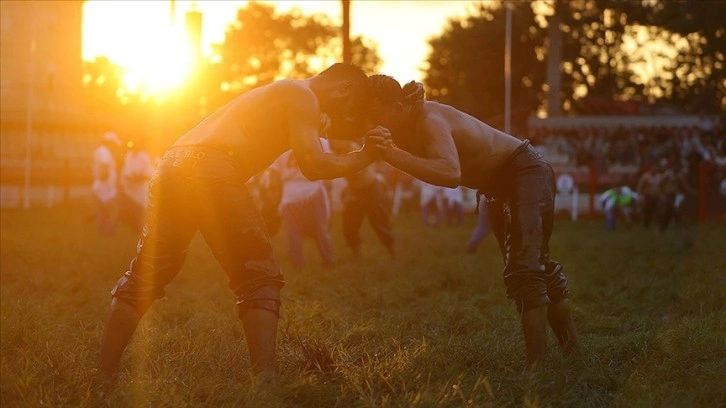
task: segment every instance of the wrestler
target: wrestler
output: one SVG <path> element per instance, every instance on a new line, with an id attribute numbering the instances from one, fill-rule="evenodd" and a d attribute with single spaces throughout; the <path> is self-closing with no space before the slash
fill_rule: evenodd
<path id="1" fill-rule="evenodd" d="M 547 325 L 552 328 L 565 354 L 580 353 L 580 346 L 569 303 L 567 281 L 562 271 L 562 265 L 551 259 L 548 245 L 553 226 L 555 183 L 552 168 L 528 142 L 502 132 L 451 106 L 430 101 L 408 102 L 405 96 L 410 89 L 403 89 L 395 79 L 384 75 L 370 76 L 371 96 L 368 111 L 368 125 L 382 126 L 390 130 L 392 137 L 370 134 L 366 140 L 367 144 L 376 143 L 383 160 L 395 167 L 427 183 L 453 188 L 460 185 L 477 190 L 486 197 L 489 218 L 504 259 L 504 280 L 507 296 L 514 301 L 519 314 L 526 347 L 527 371 L 541 366 L 547 343 Z"/>
<path id="2" fill-rule="evenodd" d="M 304 80 L 281 80 L 246 92 L 222 107 L 178 139 L 164 155 L 150 181 L 150 194 L 142 236 L 137 246 L 137 254 L 112 291 L 110 311 L 103 333 L 100 354 L 100 371 L 109 376 L 117 371 L 121 357 L 141 318 L 153 302 L 164 296 L 164 288 L 177 274 L 183 265 L 189 244 L 196 232 L 200 232 L 229 278 L 229 286 L 235 294 L 248 348 L 253 373 L 268 378 L 274 376 L 277 325 L 280 305 L 280 290 L 284 284 L 263 220 L 245 184 L 248 179 L 266 168 L 285 151 L 292 149 L 302 172 L 310 179 L 332 179 L 362 170 L 375 159 L 375 149 L 367 146 L 344 155 L 329 154 L 323 151 L 319 137 L 329 128 L 331 123 L 353 121 L 365 104 L 369 85 L 366 74 L 354 65 L 338 63 L 333 65 L 318 75 Z M 387 131 L 379 128 L 368 132 L 369 136 L 388 137 Z"/>

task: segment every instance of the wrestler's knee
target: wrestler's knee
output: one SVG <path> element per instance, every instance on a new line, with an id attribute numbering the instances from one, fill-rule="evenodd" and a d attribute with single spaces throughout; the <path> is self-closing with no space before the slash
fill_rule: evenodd
<path id="1" fill-rule="evenodd" d="M 549 298 L 547 294 L 538 296 L 525 298 L 514 299 L 518 314 L 522 315 L 521 314 L 530 310 L 546 305 L 550 304 L 552 302 Z"/>
<path id="2" fill-rule="evenodd" d="M 238 295 L 236 303 L 238 307 L 239 316 L 241 319 L 246 311 L 252 309 L 261 309 L 268 310 L 279 316 L 280 304 L 280 292 L 281 286 L 276 284 L 265 284 L 267 285 L 259 286 L 245 294 Z"/>
<path id="3" fill-rule="evenodd" d="M 569 297 L 569 292 L 567 280 L 563 272 L 563 267 L 559 262 L 550 261 L 547 265 L 545 279 L 547 287 L 547 293 L 551 301 L 555 303 L 567 298 Z"/>
<path id="4" fill-rule="evenodd" d="M 143 316 L 156 299 L 163 297 L 163 289 L 158 289 L 151 285 L 145 285 L 139 282 L 135 279 L 133 274 L 127 272 L 120 278 L 115 287 L 110 291 L 114 301 L 122 302 L 133 307 L 138 312 L 139 316 Z"/>
<path id="5" fill-rule="evenodd" d="M 530 273 L 524 273 L 520 274 L 512 274 L 505 276 L 505 282 L 507 297 L 514 301 L 518 312 L 521 313 L 550 303 L 551 299 L 548 295 L 547 287 L 541 275 Z"/>

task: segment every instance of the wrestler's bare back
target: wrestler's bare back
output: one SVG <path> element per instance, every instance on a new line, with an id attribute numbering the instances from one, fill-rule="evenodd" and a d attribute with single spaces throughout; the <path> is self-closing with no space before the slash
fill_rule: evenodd
<path id="1" fill-rule="evenodd" d="M 496 129 L 467 114 L 447 105 L 425 100 L 422 113 L 418 118 L 415 135 L 402 143 L 401 146 L 411 145 L 411 153 L 418 155 L 426 154 L 424 145 L 427 141 L 419 136 L 426 133 L 426 137 L 452 137 L 457 150 L 461 172 L 460 185 L 475 189 L 485 188 L 483 184 L 493 177 L 497 177 L 496 171 L 513 153 L 524 141 Z M 448 134 L 430 134 L 423 130 L 428 120 L 436 120 L 443 125 Z M 394 142 L 399 143 L 394 133 Z"/>
<path id="2" fill-rule="evenodd" d="M 202 146 L 215 148 L 226 152 L 236 160 L 241 160 L 249 170 L 262 171 L 284 152 L 291 148 L 290 131 L 286 106 L 290 103 L 291 87 L 310 89 L 305 80 L 282 80 L 249 91 L 239 96 L 209 116 L 177 140 L 174 146 Z"/>

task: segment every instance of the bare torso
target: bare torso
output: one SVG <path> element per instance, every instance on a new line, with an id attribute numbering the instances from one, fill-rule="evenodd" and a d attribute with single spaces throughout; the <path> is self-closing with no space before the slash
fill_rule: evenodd
<path id="1" fill-rule="evenodd" d="M 453 139 L 457 150 L 461 171 L 461 178 L 460 185 L 474 189 L 484 189 L 489 182 L 496 178 L 500 167 L 509 159 L 516 149 L 522 145 L 523 141 L 496 129 L 465 113 L 447 105 L 430 101 L 426 101 L 418 118 L 415 132 L 401 132 L 402 136 L 408 134 L 414 136 L 405 140 L 397 139 L 394 133 L 394 143 L 416 155 L 422 156 L 426 155 L 424 143 L 418 136 L 423 122 L 431 116 L 439 116 L 448 127 L 448 131 Z"/>
<path id="2" fill-rule="evenodd" d="M 202 146 L 215 148 L 228 153 L 236 161 L 243 164 L 244 168 L 256 173 L 268 167 L 274 160 L 291 147 L 288 123 L 285 104 L 286 98 L 285 91 L 291 85 L 307 86 L 304 81 L 292 80 L 283 80 L 246 92 L 225 105 L 189 131 L 176 141 L 174 146 Z"/>
<path id="3" fill-rule="evenodd" d="M 640 179 L 638 184 L 637 189 L 640 194 L 644 196 L 655 196 L 659 195 L 660 191 L 660 187 L 661 177 L 659 174 L 655 174 L 649 171 L 643 174 Z"/>

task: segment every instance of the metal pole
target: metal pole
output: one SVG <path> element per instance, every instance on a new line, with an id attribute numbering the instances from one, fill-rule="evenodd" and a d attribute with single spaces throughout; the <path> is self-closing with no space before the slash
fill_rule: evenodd
<path id="1" fill-rule="evenodd" d="M 505 38 L 504 72 L 505 74 L 505 87 L 504 132 L 509 134 L 511 131 L 511 38 L 512 14 L 510 1 L 505 1 L 506 13 Z"/>
<path id="2" fill-rule="evenodd" d="M 343 62 L 348 63 L 352 63 L 352 54 L 350 40 L 350 0 L 341 0 L 342 2 L 343 19 L 342 30 L 343 54 Z"/>
<path id="3" fill-rule="evenodd" d="M 554 117 L 561 116 L 561 99 L 560 95 L 561 81 L 561 73 L 560 66 L 562 58 L 562 35 L 559 28 L 561 20 L 561 11 L 556 3 L 554 5 L 554 14 L 547 19 L 548 25 L 547 30 L 547 34 L 549 41 L 549 47 L 547 55 L 546 82 L 549 88 L 547 98 L 547 117 Z"/>
<path id="4" fill-rule="evenodd" d="M 28 60 L 28 76 L 27 89 L 26 112 L 26 141 L 25 158 L 24 181 L 23 208 L 28 209 L 30 206 L 31 175 L 31 159 L 32 135 L 33 109 L 34 63 L 36 43 L 35 32 L 35 13 L 31 11 L 30 16 L 31 20 L 30 39 L 30 54 Z"/>

